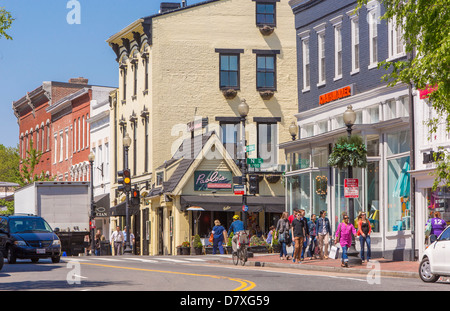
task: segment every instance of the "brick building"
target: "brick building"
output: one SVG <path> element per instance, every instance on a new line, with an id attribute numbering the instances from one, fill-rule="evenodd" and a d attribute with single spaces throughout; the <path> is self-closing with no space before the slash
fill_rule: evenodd
<path id="1" fill-rule="evenodd" d="M 12 108 L 17 119 L 19 127 L 19 153 L 22 159 L 28 156 L 26 152 L 30 150 L 30 144 L 32 140 L 34 148 L 43 153 L 40 162 L 35 168 L 35 173 L 39 173 L 44 172 L 47 176 L 52 176 L 52 169 L 51 165 L 52 157 L 53 140 L 51 139 L 53 131 L 52 127 L 51 114 L 46 110 L 49 106 L 67 96 L 83 88 L 86 85 L 81 83 L 78 79 L 72 79 L 68 82 L 45 81 L 38 87 L 12 103 Z"/>
<path id="2" fill-rule="evenodd" d="M 88 181 L 90 178 L 88 156 L 90 152 L 90 126 L 88 121 L 90 118 L 90 107 L 92 101 L 98 101 L 102 102 L 108 100 L 109 94 L 114 88 L 88 85 L 88 80 L 81 78 L 71 80 L 83 85 L 83 87 L 75 92 L 49 105 L 46 110 L 51 116 L 52 131 L 50 137 L 54 147 L 50 161 L 51 163 L 51 173 L 58 181 Z"/>

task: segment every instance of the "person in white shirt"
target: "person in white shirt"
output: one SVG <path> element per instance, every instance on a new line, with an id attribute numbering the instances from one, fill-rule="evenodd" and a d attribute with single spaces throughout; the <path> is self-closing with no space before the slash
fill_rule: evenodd
<path id="1" fill-rule="evenodd" d="M 130 239 L 131 243 L 130 244 L 130 248 L 133 249 L 133 246 L 135 242 L 135 238 L 134 234 L 130 231 Z M 127 227 L 125 226 L 123 231 L 124 241 L 124 247 L 125 245 L 127 240 L 127 236 L 126 231 Z"/>
<path id="2" fill-rule="evenodd" d="M 114 250 L 114 252 L 116 256 L 120 254 L 122 254 L 122 247 L 125 240 L 125 238 L 123 232 L 121 231 L 119 226 L 117 226 L 116 229 L 117 230 L 113 232 L 111 236 L 111 240 L 113 244 Z"/>

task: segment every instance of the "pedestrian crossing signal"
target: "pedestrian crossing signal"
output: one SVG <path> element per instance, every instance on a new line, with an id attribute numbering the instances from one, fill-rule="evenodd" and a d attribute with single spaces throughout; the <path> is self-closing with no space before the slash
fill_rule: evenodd
<path id="1" fill-rule="evenodd" d="M 140 204 L 140 193 L 138 189 L 134 189 L 131 194 L 132 194 L 131 198 L 131 202 L 132 206 L 139 206 Z"/>

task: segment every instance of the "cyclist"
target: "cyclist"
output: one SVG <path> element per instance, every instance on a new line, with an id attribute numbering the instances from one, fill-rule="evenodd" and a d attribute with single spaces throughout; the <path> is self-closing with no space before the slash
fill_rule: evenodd
<path id="1" fill-rule="evenodd" d="M 234 233 L 234 235 L 232 239 L 232 247 L 233 253 L 237 253 L 237 247 L 238 237 L 240 234 L 245 234 L 244 227 L 244 223 L 241 221 L 239 216 L 234 214 L 233 218 L 233 222 L 230 227 L 229 231 Z M 246 235 L 241 236 L 241 243 L 244 242 L 245 236 Z"/>

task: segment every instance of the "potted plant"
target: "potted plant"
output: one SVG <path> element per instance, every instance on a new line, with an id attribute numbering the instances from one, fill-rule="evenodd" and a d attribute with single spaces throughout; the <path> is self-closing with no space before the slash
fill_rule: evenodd
<path id="1" fill-rule="evenodd" d="M 249 247 L 249 251 L 253 252 L 254 253 L 264 253 L 268 251 L 268 246 L 267 242 L 261 239 L 255 235 L 254 235 L 250 238 Z"/>
<path id="2" fill-rule="evenodd" d="M 274 95 L 274 91 L 270 90 L 266 90 L 264 91 L 260 91 L 259 93 L 261 97 L 263 100 L 267 100 L 271 99 Z"/>
<path id="3" fill-rule="evenodd" d="M 181 245 L 181 254 L 184 255 L 190 255 L 190 243 L 188 241 L 184 241 Z"/>
<path id="4" fill-rule="evenodd" d="M 200 255 L 202 254 L 203 246 L 199 235 L 198 234 L 194 236 L 193 244 L 195 252 L 195 255 Z"/>
<path id="5" fill-rule="evenodd" d="M 277 233 L 277 238 L 273 237 L 272 244 L 272 252 L 275 253 L 280 253 L 280 250 L 281 246 L 278 240 L 278 235 Z"/>
<path id="6" fill-rule="evenodd" d="M 226 248 L 227 252 L 227 254 L 232 254 L 232 239 L 234 235 L 233 231 L 229 236 L 228 234 L 228 239 Z"/>
<path id="7" fill-rule="evenodd" d="M 260 33 L 265 36 L 267 36 L 273 33 L 274 31 L 274 27 L 272 26 L 267 25 L 263 25 L 259 27 Z"/>
<path id="8" fill-rule="evenodd" d="M 365 145 L 361 136 L 357 135 L 353 135 L 350 137 L 340 137 L 337 141 L 333 148 L 328 160 L 328 165 L 341 169 L 345 168 L 349 166 L 354 167 L 358 167 L 363 168 L 367 166 L 367 149 Z"/>
<path id="9" fill-rule="evenodd" d="M 234 89 L 230 88 L 231 89 L 226 89 L 222 90 L 223 96 L 227 99 L 232 99 L 236 97 L 237 93 L 238 92 Z"/>

